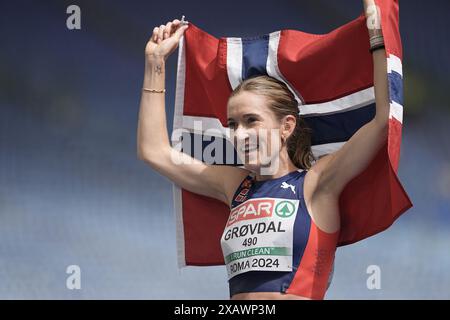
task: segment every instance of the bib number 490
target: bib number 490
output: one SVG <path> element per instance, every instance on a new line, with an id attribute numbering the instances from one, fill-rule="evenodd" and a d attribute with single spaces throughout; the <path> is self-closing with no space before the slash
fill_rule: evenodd
<path id="1" fill-rule="evenodd" d="M 247 247 L 249 246 L 253 246 L 257 244 L 257 237 L 253 237 L 251 238 L 246 238 L 242 244 L 242 245 Z"/>

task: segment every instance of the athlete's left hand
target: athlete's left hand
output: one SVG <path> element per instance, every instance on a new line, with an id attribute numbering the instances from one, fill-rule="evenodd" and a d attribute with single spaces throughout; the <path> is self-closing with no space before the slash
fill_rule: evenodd
<path id="1" fill-rule="evenodd" d="M 376 32 L 377 30 L 381 30 L 381 19 L 380 10 L 378 6 L 376 6 L 375 0 L 363 0 L 364 10 L 367 22 L 367 26 L 369 30 L 369 34 L 371 32 Z"/>

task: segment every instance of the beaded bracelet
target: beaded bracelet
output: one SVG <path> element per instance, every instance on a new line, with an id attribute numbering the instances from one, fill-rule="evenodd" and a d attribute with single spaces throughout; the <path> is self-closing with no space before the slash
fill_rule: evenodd
<path id="1" fill-rule="evenodd" d="M 165 93 L 166 90 L 165 89 L 159 90 L 155 89 L 143 88 L 142 90 L 144 91 L 158 93 Z"/>

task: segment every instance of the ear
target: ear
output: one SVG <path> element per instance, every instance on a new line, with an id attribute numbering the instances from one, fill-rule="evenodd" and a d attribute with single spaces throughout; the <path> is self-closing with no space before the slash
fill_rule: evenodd
<path id="1" fill-rule="evenodd" d="M 296 118 L 292 115 L 288 115 L 284 117 L 282 121 L 282 126 L 281 130 L 282 136 L 286 139 L 294 132 L 296 125 Z"/>

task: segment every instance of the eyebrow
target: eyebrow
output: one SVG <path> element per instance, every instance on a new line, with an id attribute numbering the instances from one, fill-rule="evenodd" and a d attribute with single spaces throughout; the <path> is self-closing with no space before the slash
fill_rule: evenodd
<path id="1" fill-rule="evenodd" d="M 245 114 L 241 117 L 245 118 L 254 117 L 260 118 L 261 117 L 257 114 L 251 113 L 247 113 L 249 114 Z M 227 122 L 231 121 L 235 121 L 234 120 L 233 118 L 229 118 L 228 117 Z"/>

